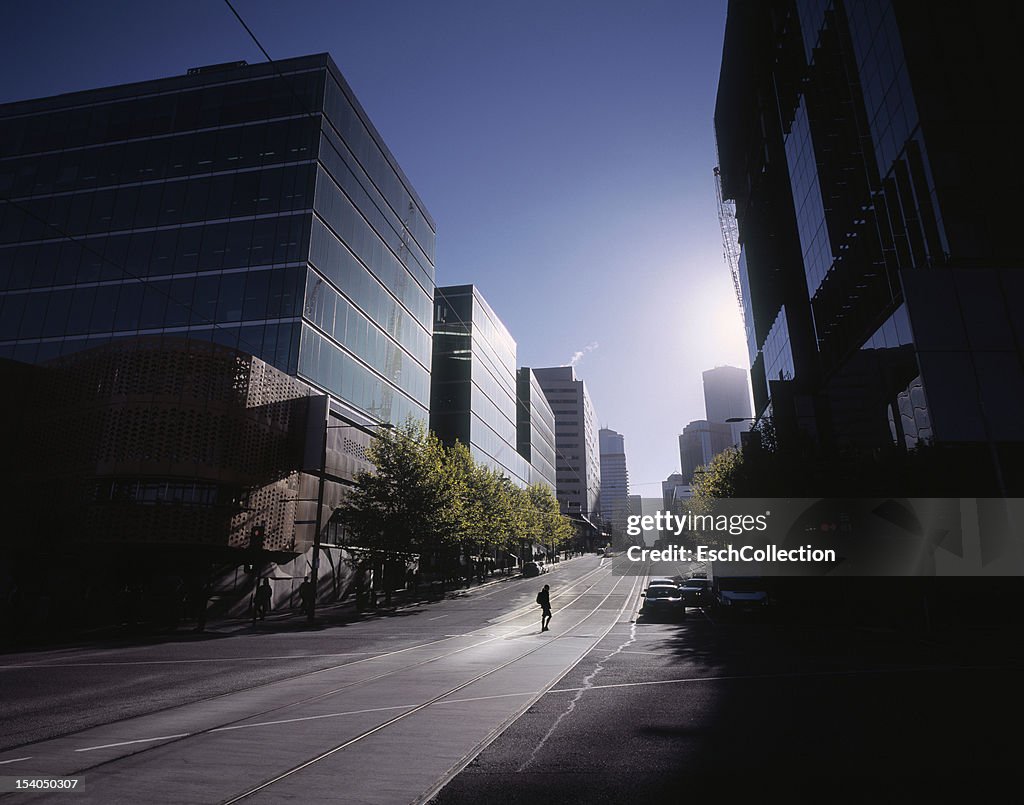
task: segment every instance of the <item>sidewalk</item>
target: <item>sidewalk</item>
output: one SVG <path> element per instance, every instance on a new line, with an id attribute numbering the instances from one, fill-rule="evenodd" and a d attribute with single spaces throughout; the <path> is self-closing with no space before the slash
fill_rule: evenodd
<path id="1" fill-rule="evenodd" d="M 183 619 L 174 627 L 161 628 L 148 624 L 112 624 L 48 635 L 35 635 L 32 640 L 0 645 L 0 653 L 53 649 L 96 644 L 102 642 L 125 643 L 205 639 L 247 632 L 268 632 L 282 630 L 318 630 L 376 618 L 392 616 L 405 609 L 421 607 L 472 594 L 476 591 L 524 578 L 520 573 L 514 572 L 509 575 L 488 577 L 482 583 L 475 580 L 468 587 L 463 584 L 432 592 L 430 585 L 421 585 L 417 591 L 399 590 L 393 592 L 391 603 L 385 606 L 381 595 L 376 606 L 357 610 L 354 598 L 335 602 L 318 603 L 314 623 L 308 623 L 304 614 L 298 608 L 270 611 L 264 620 L 254 622 L 250 613 L 244 616 L 209 613 L 203 630 L 199 633 L 194 619 Z M 573 560 L 561 561 L 556 567 Z"/>

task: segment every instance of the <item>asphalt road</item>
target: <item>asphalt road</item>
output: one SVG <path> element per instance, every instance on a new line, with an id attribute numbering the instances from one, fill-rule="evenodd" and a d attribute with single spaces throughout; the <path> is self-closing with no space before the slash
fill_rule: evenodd
<path id="1" fill-rule="evenodd" d="M 121 641 L 0 656 L 0 777 L 76 777 L 82 784 L 74 793 L 6 795 L 8 801 L 133 803 L 332 802 L 354 803 L 675 802 L 706 795 L 726 803 L 785 792 L 787 801 L 888 801 L 877 786 L 901 779 L 915 792 L 967 775 L 975 792 L 1013 769 L 1020 752 L 1020 636 L 994 632 L 972 643 L 914 637 L 895 631 L 736 618 L 724 621 L 693 608 L 681 623 L 654 623 L 636 615 L 643 579 L 612 576 L 607 561 L 592 556 L 563 563 L 541 579 L 513 579 L 470 590 L 443 601 L 409 605 L 391 614 L 355 619 L 326 612 L 314 628 L 295 615 L 276 616 L 264 623 L 216 622 L 205 636 L 181 634 L 149 642 Z M 541 634 L 535 596 L 543 582 L 552 586 L 553 631 Z"/>
<path id="2" fill-rule="evenodd" d="M 78 776 L 84 783 L 73 795 L 78 802 L 228 802 L 240 799 L 273 802 L 295 796 L 314 802 L 339 800 L 339 779 L 345 779 L 344 801 L 389 803 L 414 801 L 459 767 L 593 647 L 635 602 L 641 580 L 612 576 L 606 562 L 593 556 L 562 563 L 541 579 L 515 579 L 473 589 L 448 600 L 405 607 L 388 616 L 332 624 L 329 618 L 312 630 L 295 617 L 258 624 L 214 624 L 205 636 L 178 635 L 161 642 L 68 648 L 2 656 L 0 666 L 4 720 L 0 775 Z M 535 595 L 544 582 L 551 584 L 555 617 L 551 632 L 541 634 Z M 32 795 L 16 794 L 17 801 L 33 801 Z"/>
<path id="3" fill-rule="evenodd" d="M 763 619 L 717 619 L 692 608 L 683 623 L 669 624 L 624 619 L 578 664 L 433 799 L 434 805 L 459 805 L 484 802 L 563 803 L 685 802 L 694 797 L 728 803 L 753 801 L 820 802 L 912 802 L 928 794 L 946 802 L 960 784 L 973 796 L 1017 779 L 1022 743 L 1017 730 L 1021 713 L 1021 648 L 1018 634 L 990 635 L 968 647 L 914 638 L 892 631 L 800 625 Z"/>

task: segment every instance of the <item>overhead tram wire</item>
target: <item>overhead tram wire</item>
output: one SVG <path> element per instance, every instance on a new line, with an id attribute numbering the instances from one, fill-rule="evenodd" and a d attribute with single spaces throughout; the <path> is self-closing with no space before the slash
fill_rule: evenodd
<path id="1" fill-rule="evenodd" d="M 8 204 L 57 233 L 62 239 L 73 243 L 85 252 L 97 257 L 105 264 L 117 269 L 124 278 L 134 279 L 145 287 L 154 287 L 170 301 L 188 311 L 190 315 L 196 314 L 202 323 L 211 325 L 213 330 L 232 331 L 238 329 L 236 344 L 247 347 L 250 354 L 257 355 L 262 351 L 262 345 L 258 346 L 246 340 L 242 334 L 242 322 L 237 327 L 221 324 L 197 311 L 191 300 L 184 302 L 174 297 L 171 292 L 151 283 L 157 278 L 139 276 L 79 240 L 55 224 L 41 217 L 20 203 L 6 196 L 0 196 L 0 202 Z M 265 56 L 277 75 L 287 86 L 292 97 L 301 104 L 301 100 L 290 83 L 280 71 L 265 49 L 229 1 L 225 0 L 229 8 Z M 117 331 L 111 330 L 111 337 L 119 337 L 112 334 Z M 312 112 L 306 111 L 306 115 L 313 116 Z M 72 284 L 77 287 L 80 283 L 76 282 Z M 100 280 L 97 285 L 105 284 Z M 244 267 L 251 268 L 251 263 Z M 197 276 L 203 272 L 195 272 Z M 147 328 L 134 328 L 138 330 Z"/>
<path id="2" fill-rule="evenodd" d="M 225 0 L 225 3 L 246 32 L 256 45 L 274 71 L 276 75 L 286 86 L 294 101 L 297 102 L 299 114 L 305 115 L 308 118 L 321 119 L 321 128 L 324 120 L 334 128 L 330 120 L 326 114 L 322 115 L 318 112 L 302 108 L 306 105 L 303 100 L 296 92 L 293 84 L 280 70 L 277 64 L 252 30 L 234 6 L 229 0 Z M 402 247 L 399 254 L 395 255 L 403 269 L 409 274 L 422 289 L 422 285 L 410 269 L 402 257 L 402 253 L 411 253 L 407 243 L 407 238 L 412 237 L 422 252 L 422 247 L 416 239 L 414 235 L 411 234 L 406 222 L 397 211 L 393 208 L 388 200 L 375 184 L 367 171 L 367 176 L 371 185 L 379 194 L 385 205 L 397 219 L 401 222 L 402 228 L 402 233 L 395 229 L 395 233 L 398 234 L 402 242 Z M 400 300 L 398 296 L 380 280 L 370 266 L 366 265 L 365 268 L 381 286 L 385 291 L 395 299 L 396 304 L 407 310 L 404 302 Z M 369 194 L 369 201 L 384 218 L 388 224 L 388 216 L 373 197 Z M 321 220 L 338 237 L 347 248 L 347 245 L 335 231 L 333 226 L 328 222 L 322 219 Z M 388 242 L 378 233 L 383 244 L 392 254 L 396 254 Z M 382 327 L 380 329 L 395 340 L 395 342 L 401 345 L 397 337 L 392 335 L 386 328 Z M 366 170 L 353 153 L 353 158 L 356 163 L 362 170 Z M 365 313 L 360 305 L 356 304 L 353 300 L 349 299 L 355 308 Z M 315 298 L 320 286 L 320 282 L 318 280 L 317 287 L 313 294 L 313 300 Z M 358 262 L 363 263 L 363 259 L 352 252 Z M 423 267 L 419 265 L 419 260 L 414 257 L 420 271 L 424 271 Z M 410 196 L 409 204 L 411 210 L 415 204 Z M 313 215 L 320 218 L 319 214 L 313 208 Z M 350 195 L 342 188 L 342 192 L 347 196 Z M 429 374 L 431 367 L 424 367 Z M 367 318 L 372 319 L 367 312 Z M 345 298 L 348 299 L 347 293 Z"/>
<path id="3" fill-rule="evenodd" d="M 225 0 L 226 4 L 241 25 L 252 39 L 263 54 L 267 61 L 273 66 L 279 77 L 284 78 L 278 70 L 276 64 L 264 47 L 229 0 Z"/>

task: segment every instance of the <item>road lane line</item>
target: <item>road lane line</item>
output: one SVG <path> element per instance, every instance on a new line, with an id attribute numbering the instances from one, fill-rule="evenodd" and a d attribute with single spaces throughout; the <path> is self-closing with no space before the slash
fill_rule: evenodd
<path id="1" fill-rule="evenodd" d="M 20 762 L 32 759 L 32 756 L 24 757 L 0 761 L 0 765 Z"/>
<path id="2" fill-rule="evenodd" d="M 910 666 L 897 668 L 857 669 L 811 672 L 793 672 L 774 674 L 759 674 L 688 678 L 620 683 L 582 687 L 550 689 L 547 693 L 575 693 L 580 691 L 674 684 L 728 681 L 760 680 L 817 677 L 876 675 L 925 672 L 945 672 L 1011 670 L 1010 666 Z"/>
<path id="3" fill-rule="evenodd" d="M 448 615 L 442 615 L 435 617 L 427 619 L 432 621 L 448 617 Z"/>
<path id="4" fill-rule="evenodd" d="M 66 668 L 148 665 L 166 665 L 229 662 L 239 662 L 250 663 L 254 661 L 302 659 L 329 657 L 360 656 L 372 655 L 374 652 L 340 652 L 336 653 L 304 654 L 300 655 L 281 655 L 257 657 L 198 658 L 194 659 L 164 660 L 145 660 L 90 662 L 47 663 L 16 665 L 0 665 L 0 670 L 48 668 Z"/>
<path id="5" fill-rule="evenodd" d="M 142 743 L 149 743 L 157 741 L 177 739 L 185 737 L 189 737 L 192 733 L 183 733 L 179 734 L 133 740 L 89 747 L 76 749 L 75 752 L 85 752 Z"/>
<path id="6" fill-rule="evenodd" d="M 302 717 L 269 721 L 247 724 L 235 725 L 211 729 L 207 732 L 215 733 L 270 726 L 279 726 L 283 724 L 311 721 L 322 719 L 394 710 L 409 709 L 417 706 L 413 704 L 408 704 L 364 709 L 353 711 L 346 711 Z"/>

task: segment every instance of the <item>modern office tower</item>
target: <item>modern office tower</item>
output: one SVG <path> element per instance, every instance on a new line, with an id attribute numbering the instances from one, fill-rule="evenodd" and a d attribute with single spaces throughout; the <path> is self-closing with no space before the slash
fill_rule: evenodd
<path id="1" fill-rule="evenodd" d="M 695 469 L 708 464 L 714 456 L 735 445 L 732 426 L 723 422 L 710 422 L 706 420 L 697 420 L 687 424 L 679 437 L 681 471 L 684 483 L 688 484 L 692 483 Z"/>
<path id="2" fill-rule="evenodd" d="M 629 510 L 629 485 L 623 435 L 607 428 L 601 428 L 599 432 L 600 466 L 600 504 L 603 521 L 611 526 L 613 539 L 618 543 L 624 538 Z"/>
<path id="3" fill-rule="evenodd" d="M 518 370 L 517 381 L 518 402 L 517 413 L 517 444 L 519 453 L 530 463 L 530 483 L 543 483 L 554 492 L 556 488 L 555 420 L 550 406 L 536 377 L 531 369 L 523 367 Z"/>
<path id="4" fill-rule="evenodd" d="M 365 463 L 365 450 L 376 425 L 428 418 L 434 278 L 434 222 L 329 56 L 316 55 L 257 65 L 241 62 L 189 70 L 187 75 L 0 105 L 0 357 L 43 366 L 120 364 L 125 371 L 103 374 L 136 394 L 137 428 L 159 428 L 169 434 L 198 427 L 192 397 L 153 378 L 190 377 L 178 364 L 196 361 L 195 378 L 254 400 L 249 416 L 272 422 L 283 393 L 320 399 L 319 421 L 309 421 L 311 459 L 296 458 L 290 472 L 302 470 L 297 487 L 281 491 L 299 501 L 290 522 L 281 521 L 282 533 L 260 537 L 264 544 L 309 546 L 316 523 L 324 532 L 345 485 Z M 99 455 L 79 470 L 96 490 L 215 487 L 217 500 L 252 507 L 260 485 L 229 470 L 237 444 L 210 420 L 204 450 L 131 470 L 130 463 Z M 257 392 L 253 372 L 265 364 L 286 378 L 282 387 Z M 106 452 L 127 457 L 139 442 L 108 442 Z M 303 442 L 306 417 L 291 419 L 291 439 Z M 157 496 L 184 506 L 208 505 L 209 501 Z M 127 372 L 139 369 L 151 384 L 133 385 Z M 172 539 L 188 544 L 190 533 L 177 530 Z M 165 351 L 153 345 L 153 337 L 168 339 Z M 237 359 L 219 360 L 225 349 Z M 217 538 L 228 546 L 228 530 Z M 109 358 L 89 356 L 105 349 Z M 80 502 L 64 500 L 70 511 Z"/>
<path id="5" fill-rule="evenodd" d="M 562 507 L 562 512 L 571 516 L 578 516 L 593 526 L 599 513 L 600 475 L 600 459 L 596 419 L 592 403 L 584 382 L 576 378 L 573 366 L 561 366 L 533 370 L 550 405 L 555 418 L 556 454 L 556 492 Z"/>
<path id="6" fill-rule="evenodd" d="M 503 473 L 523 488 L 531 481 L 531 464 L 517 450 L 518 401 L 515 341 L 474 285 L 438 287 L 435 294 L 433 368 L 430 414 L 430 427 L 446 445 L 459 441 L 468 446 L 475 459 Z"/>
<path id="7" fill-rule="evenodd" d="M 748 329 L 755 411 L 772 416 L 780 444 L 800 429 L 831 446 L 915 445 L 920 440 L 975 446 L 995 476 L 1019 462 L 1024 420 L 1013 413 L 1024 394 L 1024 322 L 1019 301 L 1024 295 L 1024 259 L 1017 234 L 1023 166 L 1019 159 L 1019 63 L 1020 7 L 1012 3 L 935 3 L 889 0 L 868 3 L 782 0 L 734 2 L 729 7 L 715 118 L 723 199 L 734 202 L 740 255 L 737 267 Z"/>
<path id="8" fill-rule="evenodd" d="M 749 372 L 741 368 L 729 366 L 719 366 L 702 373 L 706 420 L 715 423 L 726 423 L 730 419 L 740 419 L 744 421 L 729 423 L 732 434 L 731 442 L 735 446 L 739 446 L 742 432 L 750 429 L 752 415 L 749 388 Z"/>
<path id="9" fill-rule="evenodd" d="M 662 503 L 664 511 L 673 511 L 673 502 L 678 498 L 677 489 L 681 495 L 682 491 L 689 488 L 689 484 L 680 473 L 673 473 L 668 476 L 666 480 L 662 482 Z"/>
<path id="10" fill-rule="evenodd" d="M 629 514 L 641 516 L 643 515 L 642 495 L 629 495 Z"/>

